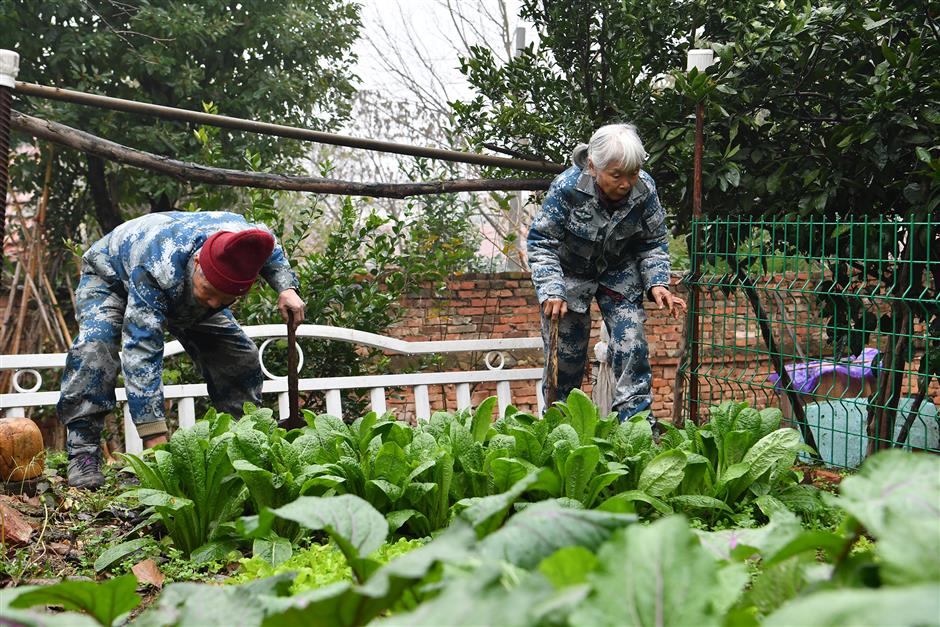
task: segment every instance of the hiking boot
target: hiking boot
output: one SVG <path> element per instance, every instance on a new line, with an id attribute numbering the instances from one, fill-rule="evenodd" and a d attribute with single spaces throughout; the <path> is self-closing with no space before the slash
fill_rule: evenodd
<path id="1" fill-rule="evenodd" d="M 102 487 L 106 480 L 100 469 L 101 467 L 101 458 L 100 453 L 79 453 L 69 459 L 67 475 L 69 486 L 79 488 L 91 490 L 96 490 Z"/>

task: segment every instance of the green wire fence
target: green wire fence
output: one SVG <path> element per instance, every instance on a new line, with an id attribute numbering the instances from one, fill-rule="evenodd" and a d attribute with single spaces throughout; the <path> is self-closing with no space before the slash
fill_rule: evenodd
<path id="1" fill-rule="evenodd" d="M 903 217 L 848 216 L 837 219 L 790 214 L 758 217 L 706 215 L 694 222 L 691 240 L 692 270 L 685 280 L 691 295 L 689 324 L 696 328 L 680 370 L 686 384 L 685 418 L 702 422 L 710 406 L 727 399 L 745 399 L 759 407 L 780 406 L 789 425 L 798 428 L 823 462 L 835 467 L 854 467 L 876 450 L 893 447 L 940 453 L 940 305 L 940 213 L 919 212 Z"/>

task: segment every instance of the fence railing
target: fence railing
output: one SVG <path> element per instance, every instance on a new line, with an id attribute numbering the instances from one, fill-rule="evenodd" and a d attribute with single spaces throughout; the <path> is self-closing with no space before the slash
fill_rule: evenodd
<path id="1" fill-rule="evenodd" d="M 400 355 L 431 355 L 484 353 L 485 370 L 316 378 L 301 378 L 298 382 L 299 392 L 323 392 L 327 413 L 343 418 L 342 390 L 369 390 L 369 408 L 381 414 L 388 409 L 387 389 L 413 389 L 416 419 L 427 420 L 431 414 L 428 389 L 433 385 L 455 385 L 458 411 L 471 406 L 471 385 L 482 383 L 495 383 L 500 416 L 512 402 L 511 383 L 515 381 L 529 382 L 534 386 L 540 413 L 544 404 L 540 383 L 543 368 L 505 368 L 507 351 L 542 349 L 541 337 L 410 342 L 381 335 L 350 329 L 318 325 L 300 325 L 297 330 L 297 338 L 343 341 Z M 0 394 L 0 411 L 9 416 L 24 415 L 27 407 L 55 406 L 59 398 L 59 390 L 39 391 L 43 386 L 42 370 L 64 368 L 66 353 L 0 356 L 0 370 L 12 370 L 13 393 Z M 262 369 L 266 378 L 262 390 L 262 395 L 277 395 L 279 417 L 287 418 L 289 411 L 287 377 L 272 375 L 265 362 L 265 354 L 270 342 L 286 337 L 286 325 L 278 324 L 242 327 L 248 336 L 262 341 L 260 346 Z M 164 386 L 165 399 L 177 400 L 178 421 L 181 428 L 196 423 L 195 399 L 209 396 L 205 383 Z M 141 452 L 142 445 L 124 402 L 124 427 L 125 447 L 128 452 Z M 166 344 L 163 356 L 168 357 L 184 352 L 181 343 L 174 341 Z M 115 395 L 119 403 L 126 401 L 125 388 L 118 388 Z M 31 375 L 33 380 L 27 385 L 23 375 Z"/>
<path id="2" fill-rule="evenodd" d="M 682 370 L 697 386 L 692 402 L 704 413 L 707 407 L 725 399 L 746 399 L 759 406 L 780 405 L 789 421 L 818 449 L 822 460 L 834 466 L 855 467 L 866 456 L 884 447 L 940 452 L 940 300 L 940 217 L 924 212 L 902 216 L 848 216 L 838 220 L 793 214 L 757 216 L 707 215 L 695 222 L 692 252 L 701 271 L 689 275 L 685 283 L 696 292 L 691 316 L 699 324 L 696 360 L 687 360 Z"/>

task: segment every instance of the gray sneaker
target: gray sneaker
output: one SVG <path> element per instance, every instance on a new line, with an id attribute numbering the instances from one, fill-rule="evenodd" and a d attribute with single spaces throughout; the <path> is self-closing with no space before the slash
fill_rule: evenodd
<path id="1" fill-rule="evenodd" d="M 69 459 L 67 475 L 69 486 L 83 489 L 96 490 L 103 486 L 106 480 L 100 469 L 101 467 L 101 460 L 100 453 L 79 453 Z"/>

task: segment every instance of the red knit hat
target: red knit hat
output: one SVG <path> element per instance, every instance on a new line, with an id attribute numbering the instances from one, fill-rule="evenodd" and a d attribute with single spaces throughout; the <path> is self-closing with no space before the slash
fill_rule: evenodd
<path id="1" fill-rule="evenodd" d="M 239 296 L 247 293 L 257 278 L 261 268 L 271 255 L 275 245 L 274 237 L 268 232 L 257 228 L 237 232 L 221 231 L 209 236 L 203 245 L 199 254 L 199 264 L 205 277 L 214 288 L 227 294 Z"/>

